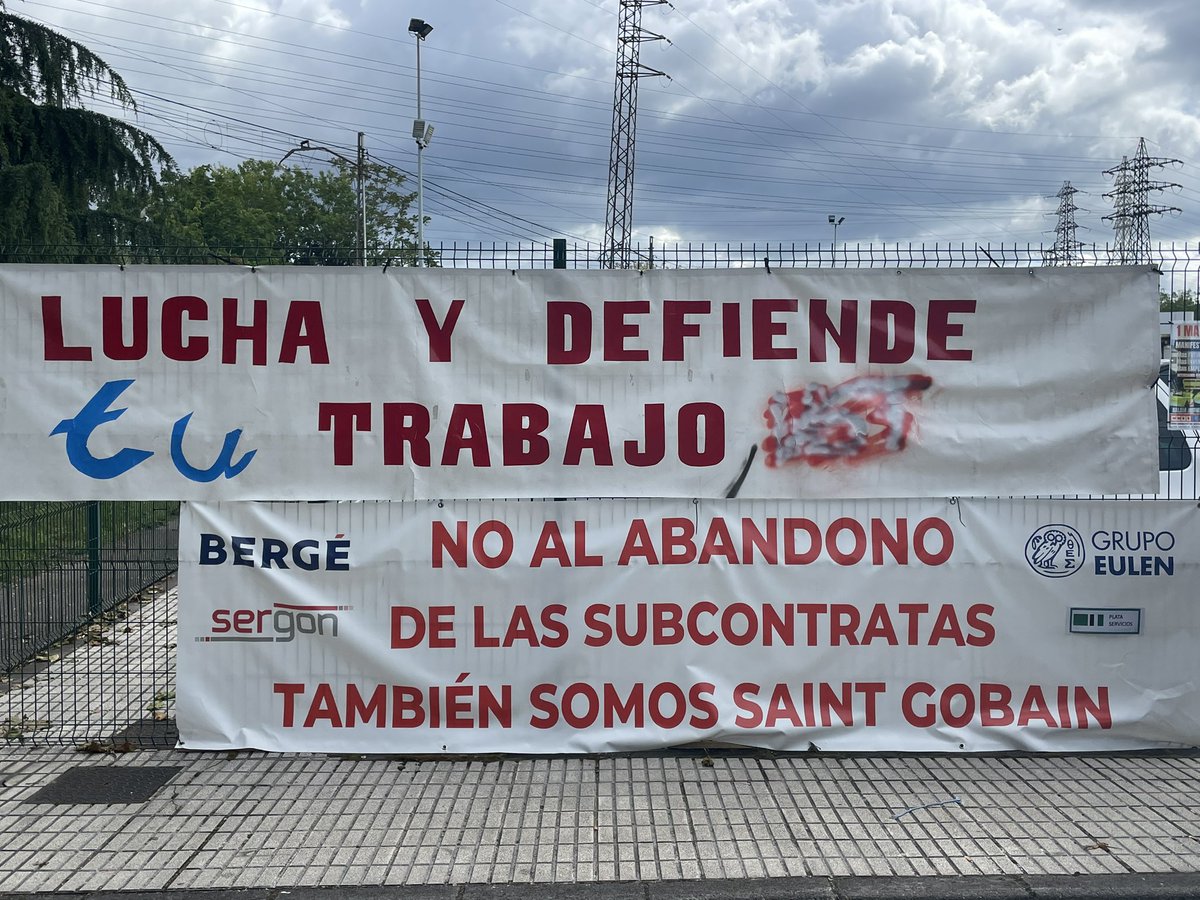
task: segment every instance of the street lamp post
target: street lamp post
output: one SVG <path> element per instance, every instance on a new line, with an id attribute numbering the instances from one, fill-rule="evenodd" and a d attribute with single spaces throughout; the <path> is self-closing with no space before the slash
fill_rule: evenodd
<path id="1" fill-rule="evenodd" d="M 845 216 L 837 217 L 831 213 L 828 217 L 828 221 L 833 227 L 833 242 L 836 246 L 837 238 L 837 227 L 845 221 Z"/>
<path id="2" fill-rule="evenodd" d="M 423 121 L 421 106 L 421 77 L 420 48 L 422 43 L 433 30 L 431 25 L 421 19 L 412 18 L 407 29 L 416 38 L 416 119 L 414 120 L 412 133 L 418 149 L 417 178 L 417 199 L 418 205 L 417 228 L 417 265 L 423 265 L 424 251 L 423 183 L 423 150 L 428 146 L 433 134 L 433 126 Z"/>
<path id="3" fill-rule="evenodd" d="M 828 214 L 828 221 L 833 227 L 833 241 L 831 249 L 831 255 L 836 253 L 837 233 L 838 226 L 845 221 L 845 216 L 837 217 L 833 214 Z"/>

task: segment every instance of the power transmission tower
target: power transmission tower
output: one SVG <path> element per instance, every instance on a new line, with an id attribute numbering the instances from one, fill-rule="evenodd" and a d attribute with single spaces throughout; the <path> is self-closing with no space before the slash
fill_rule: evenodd
<path id="1" fill-rule="evenodd" d="M 1177 207 L 1152 205 L 1149 201 L 1150 192 L 1181 188 L 1179 184 L 1150 180 L 1150 169 L 1182 164 L 1179 159 L 1153 158 L 1148 156 L 1144 138 L 1140 138 L 1135 158 L 1123 157 L 1121 164 L 1103 173 L 1114 178 L 1114 190 L 1102 196 L 1113 201 L 1114 213 L 1102 218 L 1113 223 L 1116 240 L 1117 263 L 1150 262 L 1151 243 L 1148 220 L 1150 216 L 1182 211 Z"/>
<path id="2" fill-rule="evenodd" d="M 1074 197 L 1079 191 L 1071 185 L 1070 181 L 1064 181 L 1062 188 L 1055 196 L 1059 199 L 1059 205 L 1056 211 L 1057 221 L 1054 229 L 1055 239 L 1052 249 L 1045 255 L 1045 265 L 1050 266 L 1068 266 L 1078 264 L 1082 261 L 1080 252 L 1081 244 L 1076 237 L 1078 227 L 1075 218 L 1075 213 L 1079 210 L 1074 201 Z"/>
<path id="3" fill-rule="evenodd" d="M 639 63 L 640 43 L 665 38 L 641 28 L 642 7 L 665 4 L 669 0 L 620 0 L 616 70 L 605 226 L 601 262 L 604 268 L 629 268 L 631 264 L 631 246 L 638 83 L 641 78 L 666 74 Z"/>

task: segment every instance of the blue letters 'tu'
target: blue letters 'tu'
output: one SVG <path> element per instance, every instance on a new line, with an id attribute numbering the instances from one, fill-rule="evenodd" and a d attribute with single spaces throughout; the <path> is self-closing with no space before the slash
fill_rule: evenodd
<path id="1" fill-rule="evenodd" d="M 188 462 L 183 451 L 183 441 L 186 429 L 193 413 L 189 413 L 176 421 L 172 429 L 171 444 L 171 458 L 178 471 L 192 481 L 203 483 L 212 482 L 223 475 L 227 478 L 233 478 L 242 472 L 249 464 L 256 454 L 258 450 L 249 450 L 235 464 L 232 459 L 243 429 L 235 429 L 226 434 L 222 448 L 215 462 L 207 469 L 199 469 Z"/>
<path id="2" fill-rule="evenodd" d="M 118 477 L 152 456 L 154 452 L 125 447 L 111 456 L 102 458 L 94 456 L 88 449 L 88 441 L 93 431 L 102 424 L 116 420 L 126 412 L 127 408 L 112 410 L 108 408 L 133 382 L 133 378 L 106 382 L 74 417 L 61 420 L 49 434 L 65 434 L 65 447 L 69 462 L 82 474 L 95 479 L 105 480 Z"/>

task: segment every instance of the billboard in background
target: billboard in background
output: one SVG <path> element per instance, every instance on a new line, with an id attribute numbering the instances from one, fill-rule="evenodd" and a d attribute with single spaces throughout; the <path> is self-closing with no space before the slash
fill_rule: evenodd
<path id="1" fill-rule="evenodd" d="M 180 536 L 177 717 L 182 747 L 366 753 L 596 752 L 647 749 L 698 742 L 791 750 L 876 751 L 1116 750 L 1200 743 L 1200 604 L 1194 602 L 1200 525 L 1192 502 L 1014 501 L 993 500 L 711 501 L 611 500 L 184 504 Z"/>
<path id="2" fill-rule="evenodd" d="M 1149 388 L 1156 376 L 1157 279 L 1150 267 L 904 270 L 501 271 L 418 269 L 47 266 L 0 266 L 0 455 L 6 464 L 0 499 L 393 499 L 582 496 L 752 497 L 876 497 L 1155 491 L 1157 425 Z"/>
<path id="3" fill-rule="evenodd" d="M 1170 425 L 1200 425 L 1200 321 L 1173 323 L 1169 378 L 1169 414 L 1168 421 Z"/>

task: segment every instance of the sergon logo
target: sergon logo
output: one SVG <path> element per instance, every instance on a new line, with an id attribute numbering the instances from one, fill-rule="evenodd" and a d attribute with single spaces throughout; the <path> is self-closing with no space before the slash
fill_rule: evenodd
<path id="1" fill-rule="evenodd" d="M 339 613 L 350 610 L 352 606 L 275 603 L 268 609 L 216 609 L 212 614 L 212 627 L 209 634 L 197 637 L 196 642 L 290 642 L 301 636 L 337 638 L 339 633 Z"/>
<path id="2" fill-rule="evenodd" d="M 304 539 L 292 543 L 275 537 L 225 536 L 209 533 L 201 533 L 199 547 L 199 565 L 206 566 L 227 564 L 268 569 L 284 569 L 295 568 L 307 571 L 349 571 L 350 540 L 340 533 L 330 540 Z"/>

